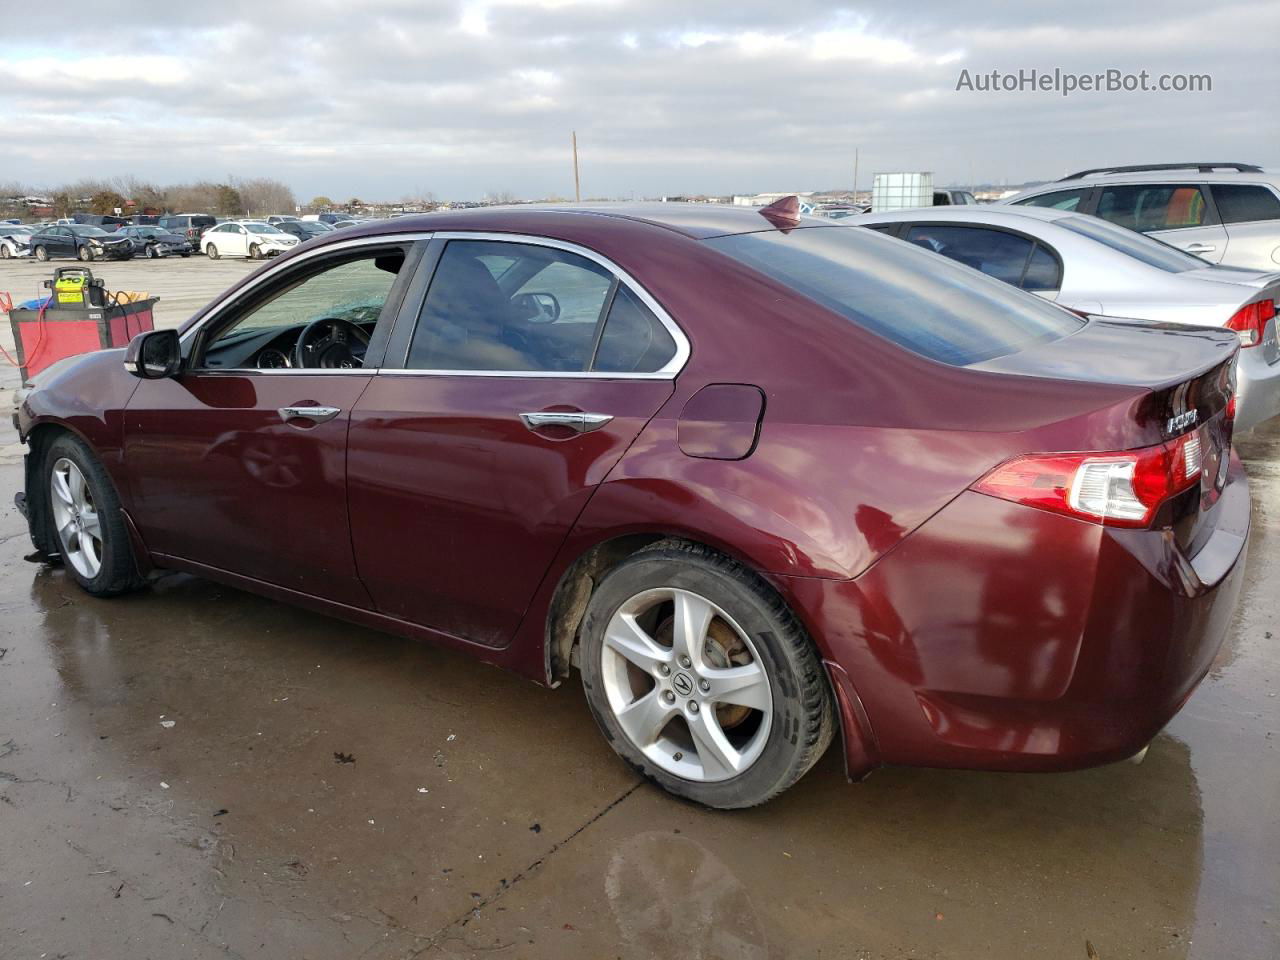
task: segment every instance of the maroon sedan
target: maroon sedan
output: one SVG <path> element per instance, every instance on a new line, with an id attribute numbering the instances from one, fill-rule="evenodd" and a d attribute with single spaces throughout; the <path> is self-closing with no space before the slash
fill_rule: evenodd
<path id="1" fill-rule="evenodd" d="M 471 211 L 379 222 L 317 240 L 253 273 L 177 330 L 143 334 L 128 348 L 64 360 L 22 393 L 17 421 L 28 450 L 25 507 L 35 545 L 92 595 L 119 595 L 164 570 L 197 574 L 395 633 L 443 643 L 554 686 L 578 668 L 595 718 L 616 752 L 666 790 L 718 808 L 757 805 L 792 785 L 822 754 L 838 728 L 852 779 L 884 763 L 1006 770 L 1065 770 L 1137 754 L 1185 702 L 1213 661 L 1236 601 L 1249 525 L 1248 485 L 1231 446 L 1235 336 L 1229 331 L 1090 321 L 894 238 L 769 211 L 672 206 Z"/>

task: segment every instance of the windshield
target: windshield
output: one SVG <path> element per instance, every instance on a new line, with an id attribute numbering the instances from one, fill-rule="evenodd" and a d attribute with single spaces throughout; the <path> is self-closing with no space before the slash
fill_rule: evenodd
<path id="1" fill-rule="evenodd" d="M 1116 251 L 1138 260 L 1150 266 L 1172 273 L 1177 273 L 1209 266 L 1210 262 L 1145 235 L 1114 225 L 1093 217 L 1074 216 L 1055 221 L 1059 226 L 1095 240 Z"/>
<path id="2" fill-rule="evenodd" d="M 72 232 L 79 236 L 109 236 L 109 233 L 101 228 L 96 226 L 75 225 L 70 227 Z"/>
<path id="3" fill-rule="evenodd" d="M 262 234 L 279 234 L 284 232 L 274 226 L 261 222 L 245 222 L 241 225 L 251 232 Z"/>
<path id="4" fill-rule="evenodd" d="M 1068 336 L 1083 327 L 1084 322 L 1061 308 L 918 247 L 856 227 L 832 226 L 716 237 L 705 242 L 724 253 L 777 280 L 870 331 L 927 358 L 961 367 L 1017 352 L 1026 347 Z"/>

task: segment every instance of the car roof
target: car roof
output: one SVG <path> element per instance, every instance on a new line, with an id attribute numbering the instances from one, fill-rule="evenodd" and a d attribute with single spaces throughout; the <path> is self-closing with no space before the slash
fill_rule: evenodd
<path id="1" fill-rule="evenodd" d="M 1077 189 L 1084 189 L 1106 184 L 1135 185 L 1140 184 L 1185 183 L 1254 183 L 1270 185 L 1280 189 L 1280 173 L 1261 171 L 1236 171 L 1218 170 L 1203 172 L 1190 167 L 1185 169 L 1139 172 L 1097 173 L 1079 177 L 1070 177 L 1038 185 L 998 201 L 1002 206 L 1028 197 Z"/>
<path id="2" fill-rule="evenodd" d="M 563 204 L 523 204 L 518 206 L 488 207 L 443 211 L 371 221 L 369 233 L 411 232 L 454 229 L 517 232 L 524 226 L 532 232 L 551 221 L 580 220 L 585 228 L 589 219 L 600 217 L 660 227 L 696 239 L 780 229 L 776 224 L 761 215 L 762 208 L 717 204 L 642 202 L 619 202 L 613 203 Z M 833 222 L 823 217 L 800 216 L 794 225 L 809 227 L 831 227 Z"/>

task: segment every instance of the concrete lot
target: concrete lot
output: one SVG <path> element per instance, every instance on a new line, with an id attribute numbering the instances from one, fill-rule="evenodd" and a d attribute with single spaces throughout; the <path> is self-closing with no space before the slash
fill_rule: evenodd
<path id="1" fill-rule="evenodd" d="M 835 750 L 793 790 L 765 808 L 733 814 L 704 812 L 637 782 L 598 736 L 576 683 L 552 692 L 437 649 L 365 631 L 203 581 L 175 575 L 132 597 L 100 602 L 80 593 L 61 572 L 23 561 L 30 547 L 10 497 L 20 484 L 20 448 L 5 416 L 0 435 L 0 958 L 407 958 L 412 957 L 639 958 L 1034 958 L 1139 957 L 1262 960 L 1280 955 L 1280 613 L 1280 426 L 1240 442 L 1253 481 L 1255 527 L 1241 611 L 1210 677 L 1138 766 L 1126 764 L 1066 775 L 999 775 L 884 769 L 859 786 L 846 785 Z M 110 285 L 161 294 L 161 322 L 175 323 L 249 267 L 195 260 L 102 265 Z M 31 296 L 48 267 L 0 262 L 0 289 Z"/>

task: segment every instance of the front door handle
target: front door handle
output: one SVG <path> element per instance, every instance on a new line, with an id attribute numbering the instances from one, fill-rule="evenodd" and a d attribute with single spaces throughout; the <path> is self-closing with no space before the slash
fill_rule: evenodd
<path id="1" fill-rule="evenodd" d="M 292 419 L 307 419 L 317 423 L 322 423 L 332 419 L 341 413 L 341 409 L 329 406 L 288 406 L 278 408 L 278 413 L 282 420 L 287 422 Z"/>
<path id="2" fill-rule="evenodd" d="M 528 412 L 518 415 L 526 427 L 532 431 L 547 427 L 564 427 L 579 433 L 587 433 L 603 427 L 613 419 L 612 415 L 578 412 Z"/>
<path id="3" fill-rule="evenodd" d="M 1186 245 L 1183 249 L 1187 252 L 1195 254 L 1209 253 L 1216 250 L 1216 244 L 1202 243 L 1199 242 Z"/>

